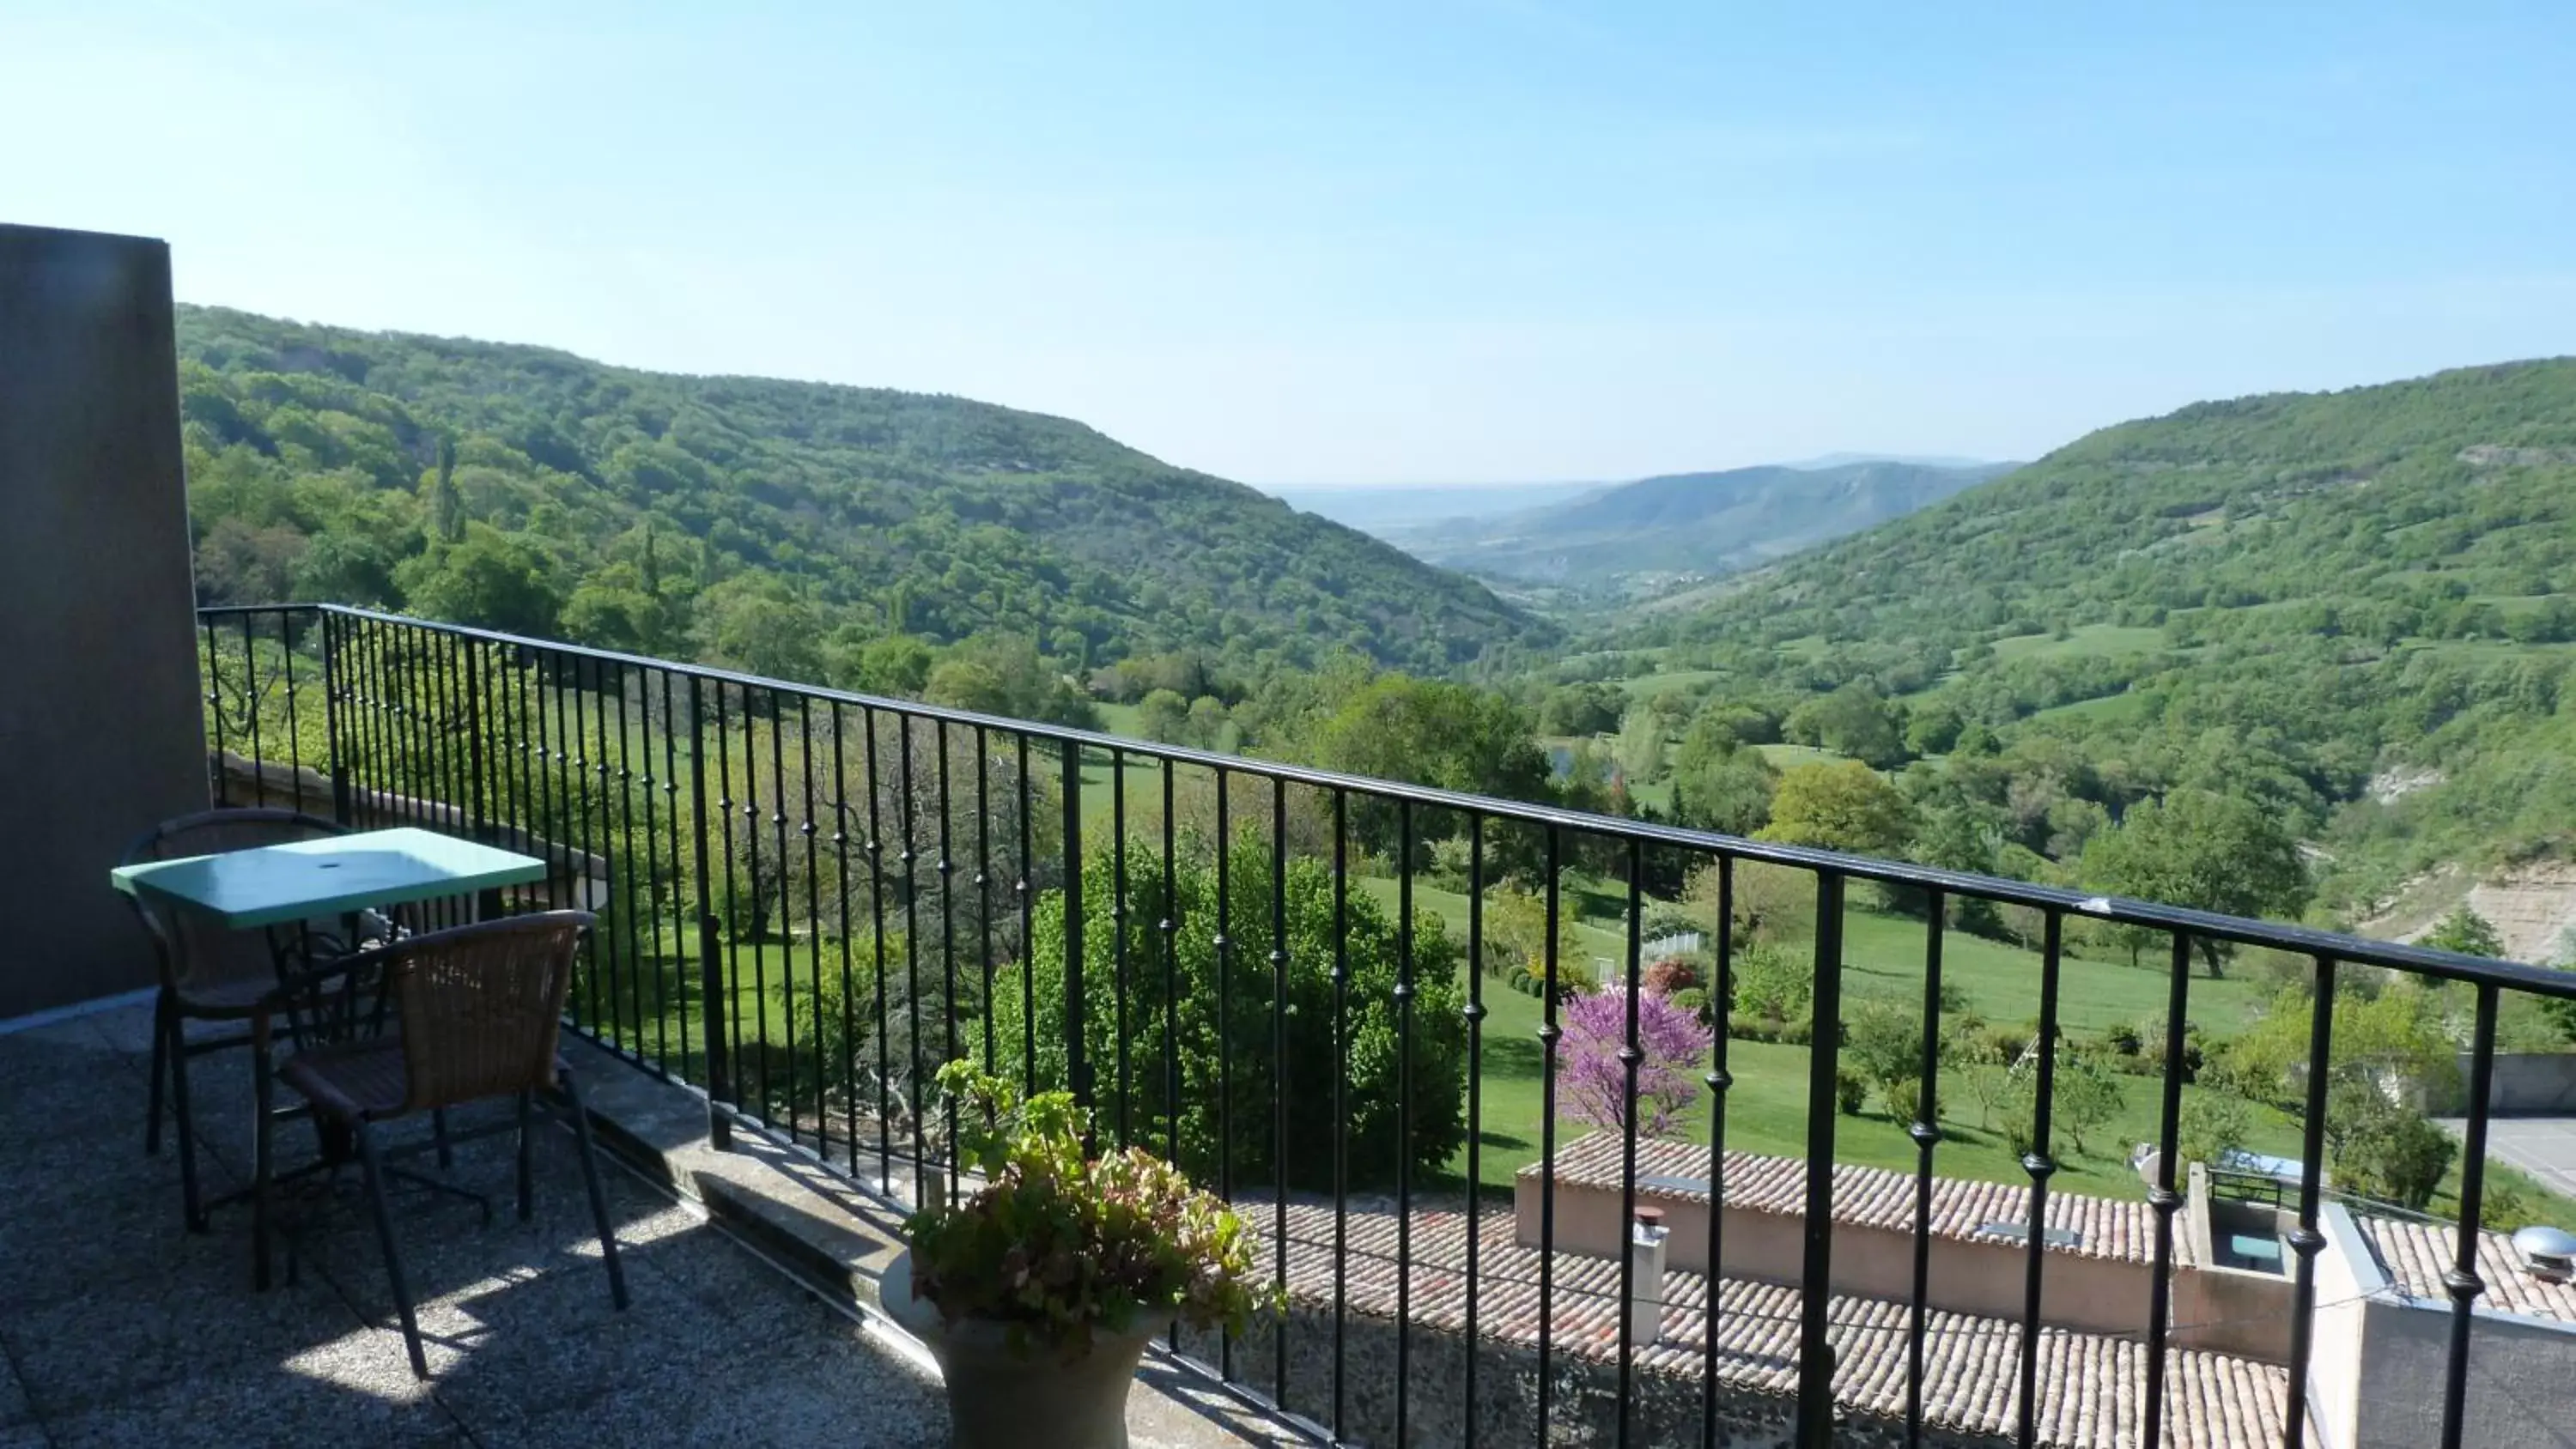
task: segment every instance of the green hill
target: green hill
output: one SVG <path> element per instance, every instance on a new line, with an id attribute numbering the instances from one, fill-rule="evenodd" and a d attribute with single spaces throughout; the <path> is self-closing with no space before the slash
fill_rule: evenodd
<path id="1" fill-rule="evenodd" d="M 2328 906 L 2363 915 L 2413 873 L 2453 860 L 2477 869 L 2562 848 L 2576 829 L 2576 689 L 2567 682 L 2576 636 L 2576 359 L 2470 368 L 2382 386 L 2211 403 L 2099 431 L 2009 475 L 1867 532 L 1631 617 L 1618 641 L 1665 670 L 1708 670 L 1696 693 L 1767 699 L 1777 711 L 1834 691 L 1892 714 L 1911 754 L 1944 754 L 1966 741 L 1987 759 L 1949 774 L 1975 777 L 2005 838 L 2062 864 L 2104 813 L 2179 785 L 2260 800 L 2308 841 Z"/>
<path id="2" fill-rule="evenodd" d="M 938 644 L 986 634 L 1031 638 L 1068 668 L 1155 650 L 1202 649 L 1247 666 L 1303 663 L 1344 646 L 1414 671 L 1446 671 L 1533 633 L 1533 622 L 1472 581 L 1432 569 L 1380 542 L 1225 480 L 1170 466 L 1071 421 L 950 397 L 752 378 L 672 376 L 604 365 L 548 349 L 301 325 L 222 309 L 181 309 L 182 384 L 201 595 L 212 602 L 302 597 L 376 603 L 619 647 L 811 666 L 819 639 L 909 634 Z"/>
<path id="3" fill-rule="evenodd" d="M 1603 488 L 1573 500 L 1486 517 L 1413 527 L 1385 535 L 1436 564 L 1519 582 L 1581 587 L 1691 574 L 1716 575 L 1752 567 L 1913 511 L 2006 470 L 2007 464 L 1943 467 L 1865 460 L 1820 467 L 1769 466 L 1655 477 Z"/>

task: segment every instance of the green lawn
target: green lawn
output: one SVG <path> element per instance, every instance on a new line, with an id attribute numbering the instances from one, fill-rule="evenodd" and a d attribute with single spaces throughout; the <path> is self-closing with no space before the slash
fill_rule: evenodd
<path id="1" fill-rule="evenodd" d="M 2010 637 L 1994 641 L 1992 648 L 1997 659 L 2042 658 L 2133 655 L 2152 652 L 2165 644 L 2163 628 L 2088 624 L 2073 628 L 2063 640 L 2046 633 Z"/>
<path id="2" fill-rule="evenodd" d="M 1786 770 L 1802 764 L 1837 761 L 1846 757 L 1834 751 L 1812 746 L 1782 743 L 1770 743 L 1753 746 L 1775 769 Z"/>
<path id="3" fill-rule="evenodd" d="M 1662 694 L 1689 690 L 1709 684 L 1724 677 L 1723 672 L 1711 670 L 1683 670 L 1657 673 L 1629 678 L 1618 682 L 1632 702 L 1641 702 Z"/>

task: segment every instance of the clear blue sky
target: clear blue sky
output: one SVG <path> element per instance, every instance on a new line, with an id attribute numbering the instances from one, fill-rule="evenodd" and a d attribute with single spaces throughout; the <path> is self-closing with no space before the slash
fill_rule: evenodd
<path id="1" fill-rule="evenodd" d="M 2102 424 L 2215 395 L 2346 385 L 2576 347 L 2576 7 L 2540 4 L 1688 4 L 1464 3 L 382 5 L 0 3 L 0 219 L 155 234 L 173 241 L 182 298 L 338 323 L 545 343 L 617 362 L 946 391 L 1074 416 L 1171 460 L 1261 484 L 1603 478 L 1860 450 L 2028 457 Z"/>

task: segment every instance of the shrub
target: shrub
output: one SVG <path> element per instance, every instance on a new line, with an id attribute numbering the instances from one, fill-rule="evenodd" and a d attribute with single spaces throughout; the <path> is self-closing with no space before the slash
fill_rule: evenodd
<path id="1" fill-rule="evenodd" d="M 2111 1026 L 2103 1033 L 2103 1044 L 2112 1053 L 2123 1056 L 2136 1056 L 2142 1051 L 2142 1040 L 2140 1032 L 2135 1026 L 2123 1023 Z"/>
<path id="2" fill-rule="evenodd" d="M 1693 1070 L 1706 1056 L 1712 1042 L 1695 1016 L 1667 998 L 1641 992 L 1632 1000 L 1625 991 L 1605 991 L 1568 1002 L 1559 1016 L 1565 1032 L 1556 1065 L 1563 1105 L 1570 1116 L 1604 1127 L 1620 1127 L 1626 1124 L 1628 1067 L 1620 1058 L 1628 1039 L 1628 1019 L 1632 1004 L 1635 1012 L 1635 1038 L 1642 1057 L 1634 1069 L 1640 1134 L 1664 1136 L 1699 1093 Z"/>
<path id="3" fill-rule="evenodd" d="M 1084 1033 L 1101 1121 L 1129 1121 L 1143 1140 L 1159 1142 L 1177 1104 L 1179 1166 L 1203 1181 L 1218 1177 L 1219 1079 L 1225 1077 L 1232 1130 L 1229 1169 L 1234 1181 L 1330 1189 L 1337 1138 L 1345 1148 L 1352 1187 L 1392 1183 L 1400 1150 L 1422 1171 L 1438 1170 L 1464 1140 L 1465 1038 L 1460 950 L 1436 916 L 1418 913 L 1414 925 L 1409 1061 L 1399 1054 L 1397 921 L 1370 896 L 1352 892 L 1338 933 L 1331 871 L 1313 857 L 1291 860 L 1285 871 L 1285 1063 L 1273 1061 L 1274 993 L 1270 891 L 1232 890 L 1226 913 L 1225 1015 L 1219 1018 L 1216 871 L 1204 847 L 1184 853 L 1167 899 L 1159 872 L 1131 872 L 1124 919 L 1130 961 L 1157 961 L 1157 969 L 1132 971 L 1122 994 L 1110 977 L 1123 920 L 1108 889 L 1084 895 L 1083 954 L 1090 987 Z M 1062 1025 L 1065 931 L 1062 895 L 1050 891 L 1034 912 L 1032 953 L 1038 1086 L 1057 1086 L 1067 1079 Z M 1177 1041 L 1165 1038 L 1166 982 L 1158 920 L 1179 922 L 1171 938 L 1179 990 Z M 1019 991 L 997 993 L 993 1014 L 997 1040 L 1017 1043 L 1026 1028 Z M 1268 841 L 1254 836 L 1234 848 L 1238 882 L 1267 875 Z M 1333 970 L 1338 947 L 1348 962 L 1347 1037 L 1337 1043 Z M 1398 1145 L 1398 1071 L 1410 1070 L 1412 1140 Z M 1100 881 L 1113 878 L 1112 842 L 1101 842 L 1092 868 Z M 1345 1083 L 1346 1122 L 1335 1123 L 1331 1085 Z M 1287 1102 L 1287 1140 L 1274 1141 L 1277 1103 Z M 1180 1102 L 1168 1101 L 1166 1077 L 1177 1066 Z"/>
<path id="4" fill-rule="evenodd" d="M 1869 1095 L 1869 1084 L 1859 1075 L 1847 1069 L 1837 1070 L 1836 1081 L 1836 1100 L 1838 1109 L 1843 1116 L 1859 1116 L 1864 1109 Z"/>
<path id="5" fill-rule="evenodd" d="M 2518 1186 L 2506 1180 L 2491 1167 L 2483 1184 L 2480 1203 L 2480 1226 L 2488 1231 L 2510 1233 L 2538 1220 L 2533 1205 Z"/>
<path id="6" fill-rule="evenodd" d="M 1883 1109 L 1890 1118 L 1901 1126 L 1910 1126 L 1914 1121 L 1939 1122 L 1937 1094 L 1926 1092 L 1921 1078 L 1916 1075 L 1880 1082 L 1880 1097 Z"/>
<path id="7" fill-rule="evenodd" d="M 1883 1090 L 1896 1083 L 1920 1076 L 1923 1022 L 1919 1012 L 1888 1000 L 1863 1000 L 1845 1025 L 1843 1053 L 1845 1062 L 1871 1084 Z"/>
<path id="8" fill-rule="evenodd" d="M 1985 1054 L 1991 1059 L 2009 1066 L 2022 1057 L 2037 1033 L 2036 1022 L 2018 1025 L 1997 1025 L 1989 1028 L 1985 1045 Z"/>
<path id="9" fill-rule="evenodd" d="M 1673 991 L 1669 998 L 1675 1006 L 1687 1011 L 1705 1028 L 1713 1024 L 1713 1003 L 1709 992 L 1704 988 L 1692 986 Z"/>
<path id="10" fill-rule="evenodd" d="M 1699 978 L 1690 961 L 1670 956 L 1648 964 L 1640 975 L 1642 989 L 1650 995 L 1667 996 L 1678 990 L 1697 987 Z"/>
<path id="11" fill-rule="evenodd" d="M 1776 1039 L 1783 1045 L 1807 1046 L 1812 1044 L 1814 1032 L 1813 1020 L 1810 1016 L 1801 1015 L 1793 1020 L 1783 1023 Z"/>
<path id="12" fill-rule="evenodd" d="M 2374 1080 L 2357 1077 L 2339 1081 L 2331 1088 L 2327 1122 L 2331 1161 L 2336 1174 L 2351 1190 L 2415 1211 L 2425 1210 L 2458 1151 L 2456 1141 L 2420 1114 L 2390 1101 Z"/>
<path id="13" fill-rule="evenodd" d="M 1813 964 L 1783 949 L 1765 944 L 1747 947 L 1736 954 L 1729 973 L 1731 991 L 1730 1010 L 1786 1021 L 1807 1012 L 1813 998 Z"/>
<path id="14" fill-rule="evenodd" d="M 1782 1024 L 1773 1019 L 1741 1014 L 1729 1016 L 1727 1029 L 1730 1040 L 1764 1043 L 1773 1043 L 1779 1040 Z"/>

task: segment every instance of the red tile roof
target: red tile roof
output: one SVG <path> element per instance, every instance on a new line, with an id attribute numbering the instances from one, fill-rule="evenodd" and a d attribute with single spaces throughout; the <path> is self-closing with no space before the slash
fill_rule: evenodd
<path id="1" fill-rule="evenodd" d="M 1451 1331 L 1465 1330 L 1471 1285 L 1465 1270 L 1468 1218 L 1455 1208 L 1416 1208 L 1412 1215 L 1408 1276 L 1400 1267 L 1397 1214 L 1381 1206 L 1351 1208 L 1341 1261 L 1351 1312 L 1394 1318 L 1399 1280 L 1409 1276 L 1412 1321 Z M 2141 1427 L 2146 1350 L 2136 1339 L 2041 1328 L 2038 1441 L 2065 1449 L 2133 1449 Z M 1928 1424 L 1961 1432 L 2010 1436 L 2016 1427 L 2019 1325 L 2009 1321 L 1936 1311 L 1926 1314 L 1925 1413 Z M 2174 1349 L 2167 1352 L 2167 1445 L 2175 1449 L 2251 1449 L 2279 1442 L 2287 1378 L 2279 1368 L 2218 1354 Z M 1715 1283 L 1715 1327 L 1720 1381 L 1739 1391 L 1786 1396 L 1797 1390 L 1800 1297 L 1794 1288 L 1722 1278 Z M 1830 1299 L 1836 1399 L 1853 1411 L 1901 1421 L 1907 1394 L 1909 1305 L 1838 1294 Z M 1489 1204 L 1477 1223 L 1478 1260 L 1472 1295 L 1478 1335 L 1533 1345 L 1539 1342 L 1542 1253 L 1518 1244 L 1512 1212 Z M 1561 1251 L 1552 1255 L 1552 1340 L 1557 1352 L 1596 1362 L 1616 1362 L 1622 1318 L 1619 1261 Z M 1661 1339 L 1633 1354 L 1636 1372 L 1700 1381 L 1709 1341 L 1711 1280 L 1676 1270 L 1667 1274 Z M 1289 1204 L 1286 1278 L 1293 1298 L 1322 1307 L 1331 1304 L 1335 1282 L 1335 1216 L 1330 1204 Z M 1269 1273 L 1274 1208 L 1256 1200 L 1237 1203 L 1257 1237 L 1262 1273 Z"/>
<path id="2" fill-rule="evenodd" d="M 2443 1280 L 2456 1259 L 2457 1231 L 2455 1227 L 2353 1213 L 2354 1223 L 2394 1287 L 2411 1297 L 2449 1306 L 2452 1301 Z M 2576 1284 L 2547 1282 L 2526 1272 L 2508 1234 L 2481 1231 L 2477 1249 L 2477 1271 L 2485 1286 L 2476 1306 L 2536 1318 L 2576 1324 Z"/>

